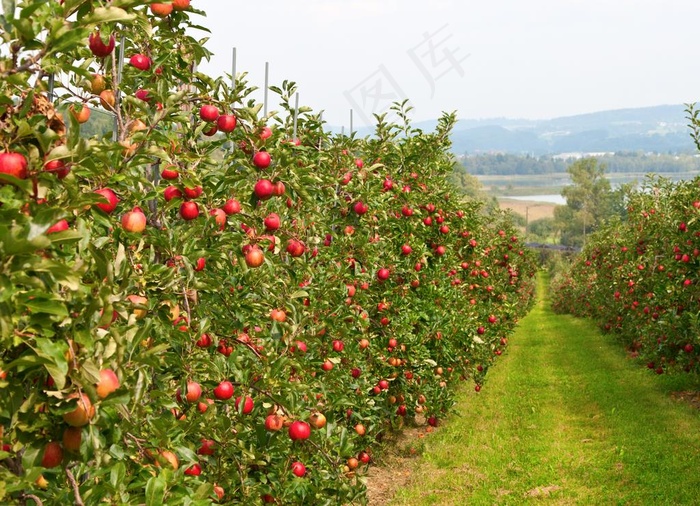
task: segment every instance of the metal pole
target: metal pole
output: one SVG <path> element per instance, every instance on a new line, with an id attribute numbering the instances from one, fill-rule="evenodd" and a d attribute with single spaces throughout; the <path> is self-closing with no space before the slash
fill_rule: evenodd
<path id="1" fill-rule="evenodd" d="M 299 94 L 298 92 L 296 93 L 295 102 L 294 116 L 293 129 L 293 138 L 296 142 L 297 136 L 297 128 L 298 118 L 299 98 Z"/>
<path id="2" fill-rule="evenodd" d="M 122 78 L 123 65 L 125 49 L 125 37 L 123 35 L 120 40 L 119 53 L 117 63 L 117 83 L 113 84 L 116 90 L 115 97 L 115 111 L 119 111 L 121 98 L 119 88 Z M 114 118 L 113 141 L 117 141 L 119 136 L 118 127 L 118 114 L 115 112 Z"/>
<path id="3" fill-rule="evenodd" d="M 268 108 L 268 94 L 269 72 L 269 62 L 265 62 L 265 68 L 264 101 L 264 117 L 267 118 Z"/>
<path id="4" fill-rule="evenodd" d="M 354 110 L 350 109 L 350 137 L 352 137 L 353 133 L 353 111 Z"/>
<path id="5" fill-rule="evenodd" d="M 47 91 L 49 103 L 54 101 L 54 85 L 55 87 L 54 80 L 54 74 L 50 74 L 48 77 L 48 93 Z"/>
<path id="6" fill-rule="evenodd" d="M 237 52 L 236 47 L 233 47 L 232 52 L 232 89 L 235 93 L 236 81 L 236 72 L 237 56 Z"/>

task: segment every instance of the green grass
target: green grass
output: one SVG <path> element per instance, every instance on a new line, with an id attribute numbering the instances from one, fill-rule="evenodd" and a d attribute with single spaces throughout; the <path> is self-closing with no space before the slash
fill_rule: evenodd
<path id="1" fill-rule="evenodd" d="M 407 487 L 397 492 L 391 505 L 498 505 L 534 504 L 669 505 L 700 504 L 700 412 L 691 406 L 671 399 L 670 392 L 680 390 L 699 390 L 697 377 L 656 377 L 632 360 L 607 336 L 603 336 L 588 322 L 552 313 L 546 298 L 546 280 L 540 276 L 538 287 L 541 297 L 535 308 L 520 324 L 510 341 L 508 353 L 489 373 L 485 388 L 479 393 L 465 390 L 457 407 L 458 415 L 452 416 L 441 429 L 425 440 L 426 447 L 422 458 L 411 461 L 412 478 Z"/>

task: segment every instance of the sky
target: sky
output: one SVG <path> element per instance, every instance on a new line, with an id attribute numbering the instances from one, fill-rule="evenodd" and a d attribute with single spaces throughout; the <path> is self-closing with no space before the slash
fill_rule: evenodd
<path id="1" fill-rule="evenodd" d="M 322 112 L 328 124 L 349 128 L 351 113 L 354 128 L 373 124 L 373 114 L 385 112 L 394 101 L 410 100 L 413 121 L 435 119 L 444 111 L 456 111 L 459 118 L 479 119 L 497 117 L 543 119 L 605 110 L 700 101 L 700 47 L 694 39 L 700 8 L 698 0 L 511 0 L 468 1 L 448 0 L 268 0 L 261 2 L 222 0 L 192 0 L 192 6 L 205 11 L 207 17 L 194 20 L 211 30 L 206 46 L 215 56 L 199 69 L 214 77 L 231 72 L 232 51 L 235 46 L 237 72 L 247 72 L 249 82 L 263 88 L 265 63 L 269 62 L 269 83 L 278 86 L 284 79 L 298 83 L 300 104 Z M 270 95 L 269 110 L 275 110 L 274 96 Z M 262 100 L 262 91 L 253 97 Z"/>

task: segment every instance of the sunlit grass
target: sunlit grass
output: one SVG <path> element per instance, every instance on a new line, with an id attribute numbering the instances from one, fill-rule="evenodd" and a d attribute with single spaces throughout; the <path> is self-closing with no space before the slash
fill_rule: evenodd
<path id="1" fill-rule="evenodd" d="M 657 377 L 630 360 L 610 338 L 602 335 L 588 322 L 553 314 L 543 299 L 521 323 L 509 346 L 509 352 L 489 374 L 485 388 L 479 393 L 465 390 L 457 407 L 459 414 L 451 417 L 439 431 L 427 439 L 423 458 L 412 461 L 412 482 L 396 494 L 392 505 L 566 504 L 645 505 L 700 504 L 700 413 L 694 408 L 671 399 L 670 392 L 676 390 L 696 390 L 700 387 L 696 377 Z M 546 291 L 544 280 L 540 279 L 540 291 Z"/>

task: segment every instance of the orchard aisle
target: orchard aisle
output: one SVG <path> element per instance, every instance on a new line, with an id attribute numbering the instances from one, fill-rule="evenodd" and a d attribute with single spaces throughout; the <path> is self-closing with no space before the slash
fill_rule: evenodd
<path id="1" fill-rule="evenodd" d="M 485 387 L 480 393 L 466 392 L 457 406 L 459 415 L 451 417 L 441 429 L 427 439 L 423 457 L 404 461 L 410 473 L 409 483 L 396 492 L 392 505 L 543 504 L 698 504 L 700 500 L 700 411 L 674 399 L 671 392 L 699 389 L 697 378 L 655 376 L 629 358 L 610 336 L 603 336 L 588 322 L 552 313 L 547 297 L 547 280 L 541 275 L 538 282 L 539 300 L 532 312 L 522 320 L 511 341 L 507 355 L 489 373 Z"/>

